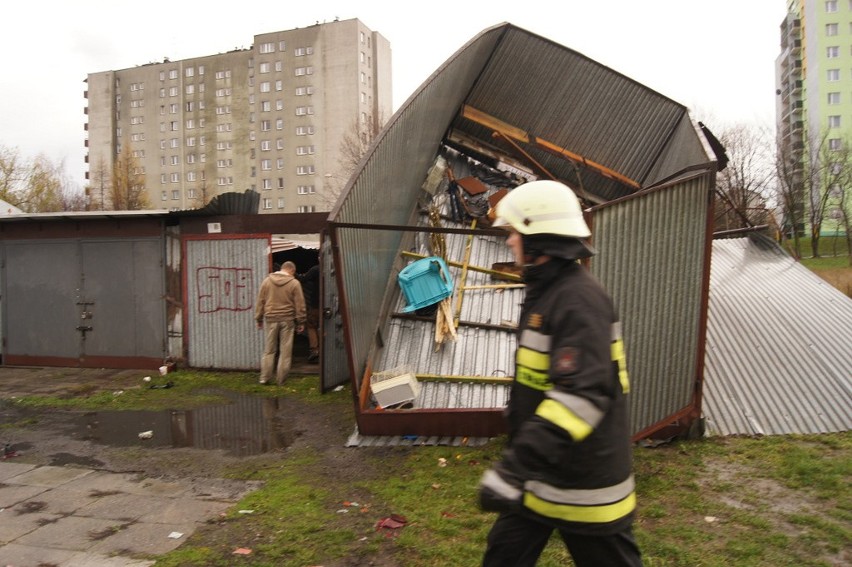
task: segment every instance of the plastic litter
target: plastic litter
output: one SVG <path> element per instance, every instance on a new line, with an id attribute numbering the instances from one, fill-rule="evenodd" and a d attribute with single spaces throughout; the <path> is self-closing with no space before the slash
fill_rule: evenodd
<path id="1" fill-rule="evenodd" d="M 250 555 L 252 552 L 252 550 L 247 548 L 236 548 L 232 553 L 232 554 L 237 555 Z"/>
<path id="2" fill-rule="evenodd" d="M 149 439 L 153 437 L 153 432 L 154 431 L 150 430 L 148 431 L 140 432 L 137 436 L 141 439 Z"/>
<path id="3" fill-rule="evenodd" d="M 172 531 L 168 536 L 169 538 L 174 539 L 180 539 L 184 534 L 180 532 Z"/>

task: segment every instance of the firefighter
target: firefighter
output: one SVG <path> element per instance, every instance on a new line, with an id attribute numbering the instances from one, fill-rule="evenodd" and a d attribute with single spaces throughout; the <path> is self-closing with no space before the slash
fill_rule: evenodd
<path id="1" fill-rule="evenodd" d="M 629 386 L 620 326 L 612 301 L 604 289 L 578 260 L 596 253 L 585 241 L 591 235 L 576 195 L 565 185 L 552 181 L 531 181 L 512 190 L 496 205 L 494 225 L 510 229 L 507 244 L 524 270 L 526 293 L 519 324 L 515 376 L 507 409 L 508 441 L 502 460 L 483 475 L 480 484 L 480 505 L 484 510 L 500 512 L 488 536 L 483 566 L 534 566 L 554 530 L 560 534 L 576 566 L 642 566 L 641 555 L 632 533 L 635 498 L 627 397 Z"/>

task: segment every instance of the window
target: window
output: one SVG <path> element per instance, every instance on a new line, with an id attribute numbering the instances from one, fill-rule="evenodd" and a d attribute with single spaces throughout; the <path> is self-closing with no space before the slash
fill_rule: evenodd
<path id="1" fill-rule="evenodd" d="M 194 147 L 196 144 L 196 138 L 193 136 L 186 138 L 186 146 L 189 147 Z"/>
<path id="2" fill-rule="evenodd" d="M 271 71 L 271 64 L 268 62 L 263 62 L 259 64 L 259 73 L 263 74 L 268 73 Z"/>
<path id="3" fill-rule="evenodd" d="M 278 60 L 279 61 L 275 61 L 274 65 L 274 69 L 276 72 L 280 72 L 283 71 L 283 65 L 282 61 Z"/>
<path id="4" fill-rule="evenodd" d="M 835 105 L 840 104 L 840 93 L 838 92 L 829 92 L 827 96 L 828 99 L 827 102 L 830 105 Z"/>
<path id="5" fill-rule="evenodd" d="M 837 2 L 836 0 L 827 0 L 825 3 L 825 11 L 829 13 L 832 13 L 837 12 L 838 7 Z"/>
<path id="6" fill-rule="evenodd" d="M 284 168 L 284 158 L 278 158 L 276 162 L 277 169 L 280 170 Z"/>
<path id="7" fill-rule="evenodd" d="M 262 140 L 260 146 L 261 151 L 267 151 L 271 150 L 271 142 L 268 140 Z"/>
<path id="8" fill-rule="evenodd" d="M 276 110 L 283 110 L 284 106 L 283 101 L 284 100 L 278 99 L 276 101 Z"/>
<path id="9" fill-rule="evenodd" d="M 828 127 L 831 128 L 837 128 L 841 127 L 841 116 L 839 115 L 832 115 L 828 117 Z"/>
<path id="10" fill-rule="evenodd" d="M 179 146 L 179 139 L 177 138 L 174 138 L 170 139 L 170 147 L 173 148 L 178 148 Z"/>
<path id="11" fill-rule="evenodd" d="M 171 86 L 173 87 L 169 87 L 169 96 L 177 96 L 178 94 L 178 87 L 176 86 Z"/>
<path id="12" fill-rule="evenodd" d="M 261 161 L 261 170 L 266 171 L 268 171 L 272 169 L 271 163 L 272 163 L 270 159 L 264 159 L 262 160 Z"/>
<path id="13" fill-rule="evenodd" d="M 315 206 L 313 205 L 300 205 L 297 209 L 298 214 L 299 213 L 310 213 L 315 212 Z"/>
<path id="14" fill-rule="evenodd" d="M 366 61 L 366 55 L 363 51 L 361 52 L 360 53 L 360 61 L 361 63 L 365 63 Z"/>
<path id="15" fill-rule="evenodd" d="M 314 126 L 310 125 L 306 126 L 296 126 L 296 135 L 299 136 L 310 135 L 314 134 Z"/>
<path id="16" fill-rule="evenodd" d="M 279 209 L 283 209 L 284 207 L 284 198 L 279 197 L 277 200 L 277 208 Z"/>
<path id="17" fill-rule="evenodd" d="M 271 190 L 272 188 L 272 180 L 267 178 L 263 178 L 261 182 L 261 188 L 264 190 Z"/>
<path id="18" fill-rule="evenodd" d="M 313 73 L 313 68 L 312 66 L 308 66 L 306 67 L 298 67 L 294 69 L 295 76 L 301 76 L 312 75 Z"/>
<path id="19" fill-rule="evenodd" d="M 281 150 L 285 149 L 284 148 L 284 143 L 283 139 L 279 138 L 276 141 L 276 149 Z"/>
<path id="20" fill-rule="evenodd" d="M 196 180 L 196 172 L 194 171 L 190 171 L 189 173 L 188 171 L 186 177 L 188 182 L 192 182 Z M 189 197 L 192 197 L 191 193 Z"/>
<path id="21" fill-rule="evenodd" d="M 298 146 L 296 149 L 296 155 L 312 155 L 315 151 L 315 147 L 311 145 L 312 146 Z"/>
<path id="22" fill-rule="evenodd" d="M 284 184 L 284 178 L 279 177 L 278 180 L 278 188 L 279 190 L 284 189 L 285 185 Z"/>
<path id="23" fill-rule="evenodd" d="M 294 56 L 299 57 L 313 54 L 313 48 L 309 46 L 307 47 L 303 47 L 295 48 L 294 52 Z"/>
<path id="24" fill-rule="evenodd" d="M 300 106 L 295 108 L 295 113 L 297 116 L 312 115 L 313 113 L 313 107 L 311 106 Z"/>
<path id="25" fill-rule="evenodd" d="M 168 178 L 167 174 L 161 174 L 160 179 L 161 184 L 163 184 L 167 183 L 168 179 Z"/>
<path id="26" fill-rule="evenodd" d="M 195 191 L 193 188 L 189 188 L 187 191 L 187 198 L 190 199 L 194 199 L 196 198 Z"/>
<path id="27" fill-rule="evenodd" d="M 269 120 L 263 120 L 260 122 L 261 130 L 262 131 L 267 131 L 271 130 L 271 121 Z"/>
<path id="28" fill-rule="evenodd" d="M 264 198 L 262 202 L 262 206 L 264 210 L 267 210 L 272 209 L 272 199 L 270 198 Z"/>
<path id="29" fill-rule="evenodd" d="M 309 95 L 313 94 L 313 87 L 311 86 L 302 86 L 296 88 L 296 96 L 302 96 Z"/>
<path id="30" fill-rule="evenodd" d="M 193 77 L 194 75 L 194 67 L 187 67 L 185 70 L 185 76 L 188 77 Z"/>
<path id="31" fill-rule="evenodd" d="M 223 105 L 221 106 L 217 106 L 216 109 L 216 114 L 218 115 L 229 114 L 231 113 L 231 109 L 230 105 Z"/>
<path id="32" fill-rule="evenodd" d="M 285 50 L 285 45 L 286 45 L 285 41 L 282 40 L 278 42 L 278 49 L 280 52 L 284 52 Z"/>
<path id="33" fill-rule="evenodd" d="M 838 35 L 838 24 L 836 23 L 830 23 L 825 25 L 825 35 L 828 36 L 834 36 Z"/>
<path id="34" fill-rule="evenodd" d="M 172 114 L 176 114 L 178 111 L 178 104 L 174 103 L 170 103 L 169 106 L 169 113 Z"/>
<path id="35" fill-rule="evenodd" d="M 190 112 L 194 111 L 195 107 L 195 102 L 193 101 L 189 101 L 191 102 L 186 102 L 185 107 L 186 112 Z"/>
<path id="36" fill-rule="evenodd" d="M 827 70 L 827 80 L 830 82 L 835 82 L 840 80 L 840 70 L 838 69 L 831 69 Z"/>
<path id="37" fill-rule="evenodd" d="M 835 58 L 839 57 L 839 47 L 835 46 L 830 46 L 826 48 L 826 57 L 829 58 Z"/>
<path id="38" fill-rule="evenodd" d="M 312 185 L 300 185 L 297 189 L 298 194 L 303 195 L 314 194 L 315 192 L 315 187 Z"/>
<path id="39" fill-rule="evenodd" d="M 187 129 L 192 129 L 195 127 L 195 123 L 194 119 L 190 119 L 192 118 L 186 120 L 185 127 Z"/>
<path id="40" fill-rule="evenodd" d="M 231 71 L 229 70 L 224 70 L 220 71 L 217 71 L 215 75 L 216 80 L 221 80 L 226 79 L 231 77 Z"/>
<path id="41" fill-rule="evenodd" d="M 165 88 L 161 88 L 159 92 L 159 96 L 160 98 L 164 98 L 166 95 L 166 90 Z"/>
<path id="42" fill-rule="evenodd" d="M 179 200 L 180 198 L 180 191 L 178 190 L 173 190 L 172 193 L 172 199 L 175 200 Z"/>
<path id="43" fill-rule="evenodd" d="M 360 75 L 360 81 L 362 84 L 366 84 L 366 74 L 363 72 L 361 72 Z"/>
<path id="44" fill-rule="evenodd" d="M 259 52 L 263 54 L 266 53 L 273 53 L 275 50 L 275 43 L 273 42 L 266 42 L 268 43 L 264 43 L 260 44 L 259 48 Z"/>
<path id="45" fill-rule="evenodd" d="M 832 139 L 828 139 L 828 144 L 829 150 L 834 151 L 840 150 L 842 146 L 842 140 L 839 138 L 830 138 Z"/>
<path id="46" fill-rule="evenodd" d="M 283 89 L 283 81 L 281 80 L 276 80 L 275 83 L 275 90 L 278 91 L 282 91 Z"/>
<path id="47" fill-rule="evenodd" d="M 170 177 L 172 183 L 179 183 L 180 181 L 180 174 L 178 173 L 172 173 Z"/>
<path id="48" fill-rule="evenodd" d="M 178 165 L 179 163 L 179 156 L 177 155 L 174 155 L 170 156 L 170 161 L 171 165 Z"/>
<path id="49" fill-rule="evenodd" d="M 159 79 L 160 81 L 164 81 L 166 76 L 165 71 L 160 71 L 159 74 Z"/>
<path id="50" fill-rule="evenodd" d="M 188 153 L 190 154 L 187 154 L 186 159 L 187 163 L 190 164 L 195 163 L 196 159 L 196 154 L 192 153 Z"/>
<path id="51" fill-rule="evenodd" d="M 217 160 L 217 167 L 220 168 L 230 167 L 234 164 L 233 163 L 232 159 L 221 159 Z"/>
<path id="52" fill-rule="evenodd" d="M 310 175 L 315 173 L 315 167 L 312 165 L 300 165 L 302 166 L 297 166 L 296 171 L 296 175 Z"/>
<path id="53" fill-rule="evenodd" d="M 162 191 L 161 194 L 161 200 L 164 201 L 168 200 L 168 195 L 167 191 Z"/>
<path id="54" fill-rule="evenodd" d="M 267 101 L 261 101 L 261 111 L 263 112 L 267 112 L 271 111 L 271 101 L 265 100 Z"/>
<path id="55" fill-rule="evenodd" d="M 178 77 L 178 70 L 176 69 L 172 69 L 170 70 L 169 71 L 169 79 L 177 79 Z"/>
<path id="56" fill-rule="evenodd" d="M 284 122 L 283 119 L 279 119 L 276 119 L 276 130 L 282 130 L 284 126 Z"/>
<path id="57" fill-rule="evenodd" d="M 193 84 L 189 84 L 185 86 L 185 94 L 190 95 L 194 94 L 195 90 L 195 85 Z"/>
<path id="58" fill-rule="evenodd" d="M 217 150 L 223 151 L 232 149 L 232 145 L 231 141 L 220 141 L 218 142 L 217 143 Z"/>
<path id="59" fill-rule="evenodd" d="M 271 92 L 271 83 L 267 81 L 265 82 L 261 82 L 260 85 L 260 92 Z"/>

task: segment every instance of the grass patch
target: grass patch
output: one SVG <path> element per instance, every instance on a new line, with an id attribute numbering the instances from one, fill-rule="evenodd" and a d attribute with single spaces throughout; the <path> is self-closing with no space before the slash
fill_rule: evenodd
<path id="1" fill-rule="evenodd" d="M 151 383 L 142 381 L 125 388 L 105 390 L 94 384 L 75 385 L 68 394 L 52 396 L 29 396 L 17 398 L 11 402 L 21 406 L 35 408 L 53 407 L 60 408 L 90 410 L 142 410 L 191 409 L 208 405 L 227 402 L 226 398 L 209 392 L 216 390 L 222 390 L 265 397 L 273 397 L 297 394 L 311 403 L 327 403 L 327 396 L 321 396 L 316 376 L 291 376 L 283 386 L 262 385 L 257 382 L 257 372 L 207 372 L 192 370 L 180 370 L 165 376 L 152 376 Z"/>

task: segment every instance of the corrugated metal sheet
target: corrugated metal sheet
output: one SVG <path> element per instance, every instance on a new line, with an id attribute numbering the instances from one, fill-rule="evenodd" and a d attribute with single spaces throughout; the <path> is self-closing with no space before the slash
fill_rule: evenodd
<path id="1" fill-rule="evenodd" d="M 633 432 L 640 431 L 689 406 L 694 395 L 702 318 L 702 287 L 706 254 L 705 241 L 708 196 L 713 187 L 712 176 L 705 174 L 696 178 L 675 184 L 642 197 L 603 206 L 593 214 L 593 242 L 599 253 L 592 259 L 592 270 L 613 297 L 623 323 L 625 346 L 631 383 L 631 400 Z"/>
<path id="2" fill-rule="evenodd" d="M 708 435 L 823 433 L 852 430 L 852 300 L 795 261 L 773 241 L 758 233 L 745 238 L 715 241 L 713 245 L 704 398 L 703 406 Z"/>
<path id="3" fill-rule="evenodd" d="M 597 202 L 632 195 L 638 188 L 617 179 L 620 174 L 636 181 L 640 189 L 700 169 L 685 181 L 596 211 L 596 243 L 602 251 L 592 268 L 613 294 L 625 320 L 629 362 L 634 379 L 634 429 L 642 429 L 691 404 L 696 387 L 706 285 L 707 212 L 715 164 L 683 106 L 571 50 L 506 23 L 484 31 L 452 56 L 404 105 L 374 143 L 329 218 L 351 368 L 356 392 L 364 369 L 382 370 L 416 359 L 418 373 L 448 376 L 480 376 L 512 369 L 513 335 L 493 329 L 463 329 L 459 342 L 434 352 L 429 327 L 390 316 L 402 306 L 395 278 L 406 262 L 399 252 L 424 249 L 422 243 L 398 227 L 417 225 L 416 206 L 432 198 L 420 188 L 443 144 L 489 156 L 491 150 L 526 164 L 537 164 L 577 187 L 580 194 L 597 194 Z M 480 322 L 486 318 L 516 322 L 522 292 L 489 293 L 478 291 L 465 294 L 460 318 Z M 508 144 L 495 137 L 480 115 L 462 117 L 462 108 L 469 108 L 538 138 Z M 542 148 L 534 142 L 543 140 L 602 165 L 596 170 Z M 448 259 L 462 258 L 466 236 L 448 235 Z M 477 236 L 473 262 L 487 265 L 490 255 Z M 501 403 L 499 394 L 487 402 L 462 401 L 462 408 L 478 403 Z M 453 394 L 440 401 L 420 400 L 425 404 L 450 404 Z M 495 240 L 493 250 L 508 251 Z M 619 175 L 607 175 L 607 167 Z"/>
<path id="4" fill-rule="evenodd" d="M 484 64 L 497 37 L 495 32 L 470 48 L 461 50 L 430 78 L 394 116 L 365 158 L 362 169 L 350 181 L 331 216 L 331 240 L 336 242 L 340 253 L 338 283 L 339 288 L 345 290 L 350 326 L 348 330 L 355 375 L 360 375 L 379 325 L 383 301 L 388 285 L 388 276 L 397 261 L 402 234 L 393 230 L 335 229 L 334 223 L 370 223 L 378 225 L 413 224 L 415 208 L 424 178 L 433 162 L 448 124 Z"/>
<path id="5" fill-rule="evenodd" d="M 185 266 L 184 275 L 186 282 L 185 314 L 187 325 L 189 366 L 200 368 L 241 369 L 258 369 L 263 348 L 263 334 L 256 326 L 253 309 L 260 285 L 269 271 L 268 263 L 269 239 L 254 237 L 237 238 L 187 237 L 185 241 Z"/>

